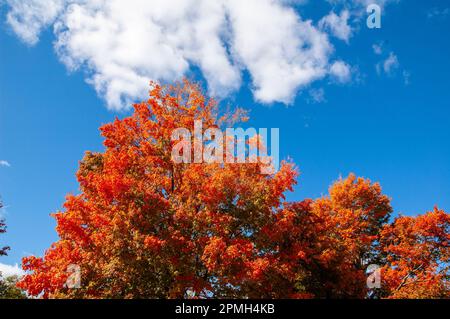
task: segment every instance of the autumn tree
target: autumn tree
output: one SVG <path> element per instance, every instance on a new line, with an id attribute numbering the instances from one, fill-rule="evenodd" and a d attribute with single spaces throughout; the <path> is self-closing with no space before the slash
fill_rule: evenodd
<path id="1" fill-rule="evenodd" d="M 239 120 L 243 116 L 231 114 L 218 115 L 216 102 L 205 98 L 198 85 L 185 81 L 179 85 L 162 87 L 155 84 L 151 91 L 149 100 L 134 106 L 134 112 L 131 116 L 101 127 L 106 150 L 102 153 L 87 153 L 81 163 L 77 176 L 82 194 L 67 197 L 63 211 L 55 214 L 60 240 L 52 245 L 43 258 L 31 257 L 23 259 L 23 267 L 32 273 L 23 278 L 19 285 L 35 296 L 42 293 L 44 297 L 124 298 L 244 297 L 250 292 L 242 287 L 258 281 L 272 261 L 272 252 L 261 239 L 261 230 L 272 222 L 284 198 L 283 194 L 295 184 L 296 171 L 291 164 L 284 163 L 275 175 L 263 175 L 259 163 L 176 164 L 170 159 L 174 143 L 171 138 L 172 131 L 180 127 L 193 130 L 195 120 L 202 120 L 205 128 L 218 127 L 228 120 Z M 71 264 L 80 265 L 82 284 L 80 289 L 69 289 L 65 283 L 70 274 L 67 270 Z M 251 295 L 258 297 L 256 290 Z"/>
<path id="2" fill-rule="evenodd" d="M 450 298 L 450 215 L 435 207 L 434 210 L 423 215 L 412 217 L 403 216 L 396 218 L 392 224 L 385 225 L 381 233 L 380 242 L 380 248 L 383 258 L 384 267 L 382 268 L 383 288 L 380 292 L 381 297 L 398 298 Z"/>
<path id="3" fill-rule="evenodd" d="M 370 291 L 366 284 L 368 264 L 376 264 L 381 266 L 382 287 L 375 292 L 377 296 L 385 298 L 432 297 L 448 297 L 449 215 L 439 210 L 417 217 L 401 217 L 391 222 L 392 209 L 389 198 L 383 194 L 379 184 L 352 175 L 338 180 L 329 188 L 329 194 L 315 200 L 308 199 L 300 202 L 287 202 L 284 196 L 296 183 L 297 172 L 292 163 L 283 163 L 278 171 L 268 175 L 262 173 L 261 161 L 242 163 L 180 163 L 173 160 L 174 141 L 171 134 L 180 127 L 193 132 L 197 120 L 203 121 L 203 133 L 210 127 L 221 128 L 225 123 L 245 121 L 246 112 L 219 114 L 216 101 L 207 99 L 197 84 L 184 81 L 174 86 L 153 85 L 148 100 L 134 106 L 134 114 L 101 127 L 105 151 L 100 153 L 87 152 L 80 164 L 77 176 L 81 193 L 67 197 L 63 210 L 54 214 L 60 239 L 49 248 L 43 257 L 28 257 L 23 260 L 23 269 L 29 272 L 18 284 L 31 295 L 47 298 L 366 298 Z M 71 289 L 70 280 L 76 276 L 82 280 L 78 289 Z"/>
<path id="4" fill-rule="evenodd" d="M 367 180 L 350 175 L 348 178 L 339 180 L 330 187 L 329 195 L 318 199 L 314 201 L 308 200 L 298 203 L 290 203 L 283 208 L 277 216 L 277 220 L 271 229 L 267 229 L 268 241 L 273 240 L 272 244 L 280 248 L 280 257 L 293 274 L 291 283 L 287 285 L 290 289 L 293 296 L 323 298 L 364 298 L 367 293 L 366 280 L 367 276 L 365 272 L 368 262 L 375 262 L 378 255 L 376 251 L 380 231 L 392 211 L 389 198 L 382 194 L 380 185 Z"/>

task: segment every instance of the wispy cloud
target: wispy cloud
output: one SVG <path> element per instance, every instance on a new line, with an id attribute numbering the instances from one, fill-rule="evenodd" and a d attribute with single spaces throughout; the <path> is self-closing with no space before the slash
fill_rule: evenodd
<path id="1" fill-rule="evenodd" d="M 307 100 L 307 102 L 312 104 L 323 103 L 327 102 L 325 95 L 325 92 L 323 88 L 314 88 L 309 90 L 309 97 Z"/>
<path id="2" fill-rule="evenodd" d="M 427 16 L 429 19 L 436 18 L 444 18 L 449 16 L 450 14 L 450 7 L 442 8 L 435 8 L 437 7 L 430 9 L 427 14 Z"/>
<path id="3" fill-rule="evenodd" d="M 332 64 L 330 69 L 330 73 L 333 79 L 339 83 L 346 83 L 351 81 L 352 75 L 351 67 L 346 63 L 343 61 L 336 61 L 336 62 Z"/>
<path id="4" fill-rule="evenodd" d="M 342 10 L 338 16 L 335 12 L 330 12 L 327 16 L 323 17 L 319 22 L 319 27 L 323 30 L 328 30 L 336 37 L 348 43 L 352 35 L 353 31 L 349 24 L 350 12 L 347 10 Z"/>
<path id="5" fill-rule="evenodd" d="M 411 72 L 407 71 L 408 70 L 404 70 L 403 73 L 402 73 L 405 86 L 409 86 L 411 83 Z"/>
<path id="6" fill-rule="evenodd" d="M 9 162 L 5 160 L 0 160 L 0 166 L 9 167 L 11 166 Z"/>
<path id="7" fill-rule="evenodd" d="M 384 62 L 383 65 L 383 69 L 385 73 L 390 74 L 396 69 L 398 68 L 400 64 L 399 63 L 398 58 L 392 51 Z"/>
<path id="8" fill-rule="evenodd" d="M 381 42 L 372 45 L 372 48 L 375 55 L 379 56 L 383 59 L 374 66 L 378 75 L 384 74 L 390 76 L 394 76 L 400 69 L 403 80 L 404 86 L 409 86 L 411 83 L 411 72 L 405 68 L 401 67 L 398 56 L 392 51 L 388 55 L 384 52 L 389 52 L 385 47 L 385 43 Z"/>
<path id="9" fill-rule="evenodd" d="M 375 43 L 377 44 L 373 44 L 372 47 L 373 50 L 376 55 L 380 55 L 383 54 L 383 44 L 381 43 Z"/>
<path id="10" fill-rule="evenodd" d="M 400 2 L 400 0 L 328 0 L 326 1 L 334 5 L 342 5 L 355 11 L 364 12 L 368 5 L 375 4 L 376 4 L 383 8 L 389 4 L 394 4 Z"/>
<path id="11" fill-rule="evenodd" d="M 398 58 L 396 54 L 392 52 L 390 52 L 389 56 L 383 61 L 381 62 L 376 65 L 376 69 L 378 74 L 384 73 L 388 75 L 392 75 L 399 67 L 400 65 Z"/>

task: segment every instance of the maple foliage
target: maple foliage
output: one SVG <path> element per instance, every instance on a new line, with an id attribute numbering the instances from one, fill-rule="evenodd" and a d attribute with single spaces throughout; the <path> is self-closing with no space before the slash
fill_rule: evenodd
<path id="1" fill-rule="evenodd" d="M 440 297 L 449 295 L 447 272 L 440 269 L 448 266 L 448 214 L 438 210 L 420 217 L 400 218 L 389 224 L 391 212 L 390 199 L 382 193 L 380 185 L 352 175 L 333 184 L 328 195 L 318 199 L 291 203 L 286 201 L 285 192 L 293 190 L 298 174 L 293 163 L 283 162 L 278 172 L 271 175 L 261 174 L 260 163 L 178 164 L 172 160 L 172 132 L 181 126 L 192 131 L 196 120 L 202 120 L 206 128 L 247 119 L 244 111 L 219 116 L 216 101 L 206 98 L 198 85 L 186 80 L 174 86 L 163 86 L 153 83 L 148 101 L 134 105 L 134 114 L 101 127 L 105 148 L 103 153 L 86 152 L 77 174 L 81 194 L 67 196 L 63 211 L 54 214 L 60 239 L 49 248 L 43 257 L 28 257 L 23 259 L 23 268 L 28 272 L 17 285 L 30 295 L 51 298 L 361 298 L 367 297 L 366 270 L 368 262 L 383 265 L 382 297 Z M 79 265 L 82 284 L 77 290 L 67 287 L 69 265 Z M 401 286 L 402 278 L 412 273 Z"/>
<path id="2" fill-rule="evenodd" d="M 450 298 L 450 215 L 436 208 L 434 210 L 418 217 L 399 217 L 391 224 L 385 226 L 381 233 L 380 241 L 385 265 L 382 270 L 383 279 L 386 283 L 381 295 L 392 298 Z"/>
<path id="3" fill-rule="evenodd" d="M 81 195 L 67 197 L 63 212 L 54 214 L 60 239 L 46 253 L 44 258 L 30 257 L 23 260 L 23 268 L 34 273 L 24 277 L 19 285 L 33 295 L 41 294 L 45 297 L 126 298 L 184 297 L 188 294 L 199 297 L 211 294 L 215 296 L 228 296 L 241 294 L 236 286 L 258 276 L 255 270 L 262 260 L 267 260 L 257 238 L 261 228 L 268 224 L 281 203 L 284 191 L 291 190 L 297 173 L 291 164 L 284 163 L 277 174 L 269 176 L 261 174 L 259 164 L 175 164 L 171 159 L 172 142 L 171 133 L 178 127 L 193 129 L 195 120 L 201 119 L 207 128 L 228 120 L 239 120 L 242 116 L 231 114 L 219 117 L 214 100 L 206 100 L 197 85 L 184 81 L 181 85 L 166 87 L 154 86 L 147 102 L 135 105 L 135 111 L 132 116 L 101 127 L 106 149 L 104 153 L 87 153 L 82 161 L 77 175 L 81 190 Z M 66 269 L 71 264 L 80 264 L 84 283 L 81 289 L 66 289 L 64 284 L 68 276 Z"/>
<path id="4" fill-rule="evenodd" d="M 382 194 L 380 186 L 367 180 L 350 175 L 347 179 L 340 179 L 329 189 L 329 196 L 323 197 L 314 201 L 309 200 L 299 203 L 289 204 L 277 215 L 277 221 L 274 225 L 274 230 L 267 229 L 268 234 L 272 233 L 276 244 L 282 248 L 280 252 L 284 264 L 289 265 L 294 275 L 293 283 L 286 285 L 292 287 L 292 296 L 299 296 L 327 298 L 364 298 L 367 292 L 364 260 L 373 259 L 375 245 L 380 228 L 387 219 L 391 211 L 388 198 Z"/>

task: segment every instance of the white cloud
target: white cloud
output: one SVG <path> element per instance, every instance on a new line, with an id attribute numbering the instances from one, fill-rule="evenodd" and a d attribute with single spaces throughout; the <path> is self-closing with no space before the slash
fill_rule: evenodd
<path id="1" fill-rule="evenodd" d="M 376 65 L 377 71 L 380 75 L 383 70 L 387 75 L 391 75 L 395 70 L 399 68 L 400 65 L 397 57 L 392 51 L 387 58 L 382 62 L 381 62 Z"/>
<path id="2" fill-rule="evenodd" d="M 53 23 L 63 8 L 65 0 L 48 0 L 44 1 L 40 0 L 29 0 L 25 1 L 21 0 L 5 0 L 11 8 L 7 15 L 7 21 L 17 35 L 27 43 L 31 45 L 35 44 L 38 40 L 39 34 L 43 28 Z"/>
<path id="3" fill-rule="evenodd" d="M 430 19 L 438 17 L 444 18 L 450 15 L 450 9 L 449 7 L 440 9 L 435 7 L 428 11 L 427 16 Z"/>
<path id="4" fill-rule="evenodd" d="M 352 22 L 356 22 L 359 24 L 353 29 L 359 30 L 359 25 L 362 23 L 366 24 L 365 20 L 367 19 L 367 8 L 371 5 L 377 4 L 382 10 L 382 15 L 384 15 L 387 5 L 394 4 L 400 2 L 400 0 L 325 0 L 332 5 L 335 10 L 344 9 L 349 11 L 352 18 Z"/>
<path id="5" fill-rule="evenodd" d="M 372 4 L 377 4 L 381 7 L 383 8 L 385 6 L 390 3 L 396 3 L 400 1 L 401 0 L 328 0 L 328 2 L 335 5 L 338 4 L 342 4 L 348 7 L 362 7 L 364 8 Z"/>
<path id="6" fill-rule="evenodd" d="M 332 50 L 331 46 L 326 35 L 315 28 L 310 21 L 301 21 L 297 14 L 291 9 L 277 5 L 272 1 L 251 0 L 243 2 L 238 0 L 230 0 L 229 5 L 230 19 L 234 33 L 232 45 L 239 63 L 243 64 L 252 76 L 255 96 L 257 100 L 267 103 L 278 101 L 286 103 L 291 102 L 297 89 L 325 76 L 329 56 Z"/>
<path id="7" fill-rule="evenodd" d="M 409 86 L 411 83 L 411 73 L 409 72 L 410 71 L 404 70 L 402 74 L 403 76 L 404 84 L 405 86 Z"/>
<path id="8" fill-rule="evenodd" d="M 353 0 L 353 2 L 364 6 L 367 6 L 371 4 L 377 4 L 381 6 L 382 7 L 384 7 L 386 4 L 394 2 L 398 2 L 400 0 Z"/>
<path id="9" fill-rule="evenodd" d="M 314 88 L 309 90 L 309 96 L 308 103 L 316 104 L 317 103 L 326 103 L 325 92 L 323 88 Z"/>
<path id="10" fill-rule="evenodd" d="M 110 109 L 123 109 L 131 103 L 146 96 L 149 80 L 172 81 L 183 76 L 194 67 L 198 67 L 207 81 L 210 93 L 222 97 L 236 90 L 241 86 L 241 73 L 248 70 L 252 80 L 252 87 L 255 99 L 264 103 L 278 102 L 289 103 L 294 99 L 297 92 L 314 81 L 325 77 L 330 66 L 329 60 L 333 50 L 326 34 L 306 20 L 302 20 L 299 15 L 291 6 L 305 1 L 267 0 L 219 0 L 215 1 L 205 0 L 52 0 L 48 1 L 30 0 L 7 0 L 10 7 L 8 23 L 21 39 L 31 45 L 35 44 L 42 29 L 53 24 L 55 36 L 55 49 L 60 60 L 72 71 L 85 70 L 87 80 L 106 101 Z M 345 27 L 339 25 L 338 36 L 347 37 Z"/>
<path id="11" fill-rule="evenodd" d="M 398 68 L 399 70 L 400 64 L 397 55 L 391 51 L 388 56 L 385 54 L 386 48 L 385 50 L 385 45 L 381 42 L 372 45 L 373 53 L 379 56 L 384 56 L 383 60 L 382 60 L 375 65 L 376 70 L 379 75 L 383 73 L 388 75 L 392 75 Z M 405 80 L 405 84 L 409 82 L 409 75 L 405 73 L 405 70 L 403 74 Z"/>
<path id="12" fill-rule="evenodd" d="M 343 61 L 335 61 L 331 66 L 330 70 L 330 74 L 337 82 L 342 83 L 346 83 L 350 81 L 351 79 L 351 68 L 348 64 Z"/>
<path id="13" fill-rule="evenodd" d="M 383 52 L 387 51 L 381 44 L 379 45 L 376 44 L 373 46 L 375 54 L 383 56 L 383 60 L 382 60 L 375 65 L 376 71 L 378 75 L 384 74 L 388 76 L 395 76 L 401 73 L 403 80 L 404 85 L 407 86 L 411 84 L 411 74 L 408 70 L 401 67 L 399 60 L 396 54 L 391 51 L 388 55 Z"/>
<path id="14" fill-rule="evenodd" d="M 9 162 L 5 160 L 0 160 L 0 166 L 9 167 L 11 166 Z"/>
<path id="15" fill-rule="evenodd" d="M 379 44 L 373 44 L 372 46 L 373 50 L 376 55 L 381 55 L 383 52 L 383 44 L 381 43 L 377 43 Z"/>
<path id="16" fill-rule="evenodd" d="M 350 38 L 352 35 L 352 29 L 348 22 L 351 13 L 347 10 L 342 10 L 339 16 L 334 12 L 330 12 L 327 16 L 323 17 L 319 22 L 319 27 L 323 30 L 328 30 L 336 37 L 348 43 Z"/>
<path id="17" fill-rule="evenodd" d="M 17 264 L 13 265 L 9 265 L 1 263 L 0 264 L 0 272 L 3 278 L 4 277 L 16 276 L 15 275 L 20 277 L 24 275 L 25 273 Z"/>

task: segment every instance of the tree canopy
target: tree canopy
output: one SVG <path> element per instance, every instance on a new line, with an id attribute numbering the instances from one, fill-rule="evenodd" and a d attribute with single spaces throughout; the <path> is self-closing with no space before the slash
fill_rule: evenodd
<path id="1" fill-rule="evenodd" d="M 380 265 L 381 285 L 373 294 L 382 298 L 449 297 L 449 214 L 438 209 L 417 217 L 401 217 L 391 220 L 392 209 L 389 198 L 383 194 L 379 184 L 353 175 L 337 180 L 330 188 L 327 196 L 289 203 L 284 196 L 297 182 L 298 171 L 292 162 L 283 162 L 278 172 L 270 175 L 262 174 L 258 163 L 176 163 L 171 159 L 173 129 L 183 127 L 193 130 L 195 120 L 202 120 L 206 127 L 219 127 L 228 121 L 244 119 L 241 112 L 219 116 L 216 101 L 206 98 L 197 84 L 185 81 L 174 86 L 153 85 L 148 100 L 135 105 L 133 115 L 100 127 L 106 151 L 99 153 L 87 152 L 80 164 L 77 176 L 81 191 L 79 195 L 68 195 L 63 210 L 54 214 L 60 239 L 47 250 L 44 257 L 28 257 L 23 259 L 23 269 L 29 272 L 18 284 L 31 295 L 54 298 L 366 298 L 371 290 L 366 284 L 368 264 Z M 67 286 L 70 265 L 77 265 L 81 284 L 77 290 Z"/>

